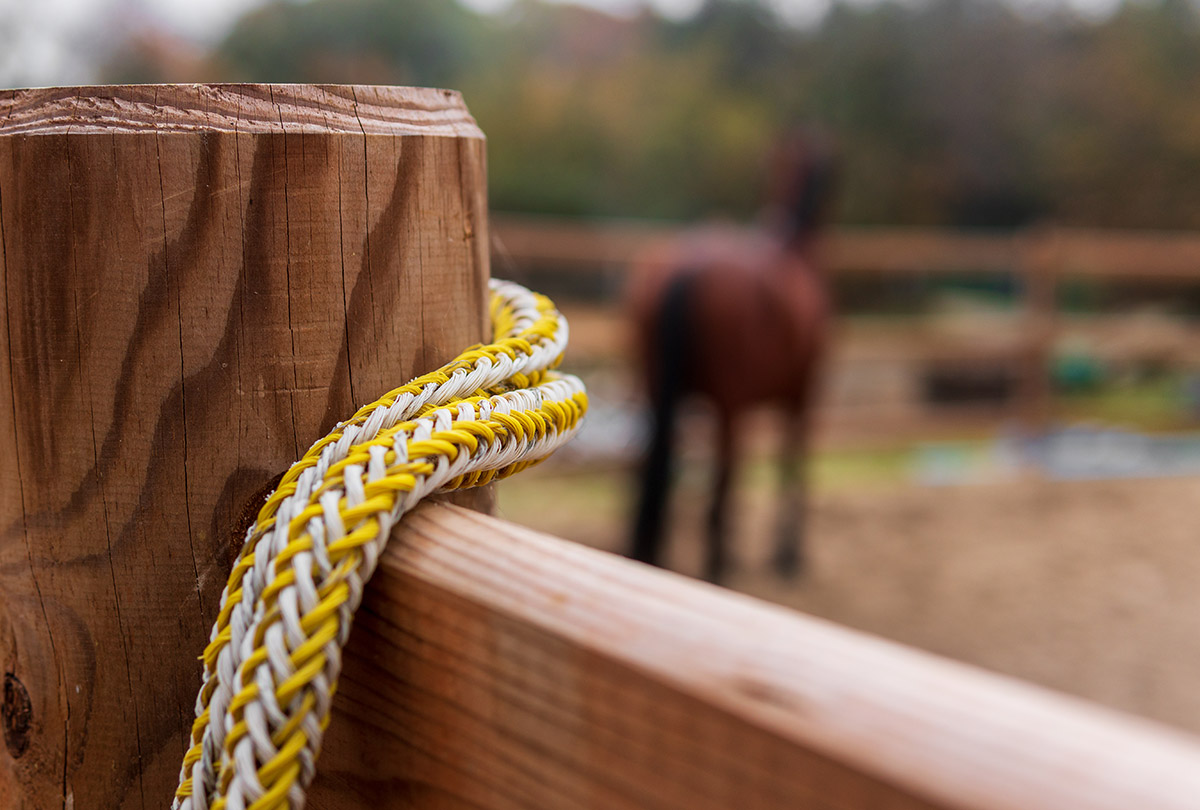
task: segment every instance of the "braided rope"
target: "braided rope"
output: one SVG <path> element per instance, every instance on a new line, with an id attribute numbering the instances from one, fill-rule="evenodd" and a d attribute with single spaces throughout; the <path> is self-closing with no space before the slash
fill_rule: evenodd
<path id="1" fill-rule="evenodd" d="M 173 806 L 175 810 L 265 810 L 302 807 L 311 780 L 341 666 L 341 654 L 364 589 L 395 522 L 429 493 L 481 485 L 521 470 L 545 458 L 575 433 L 588 403 L 579 379 L 552 371 L 567 345 L 568 325 L 548 299 L 509 282 L 491 282 L 492 344 L 471 348 L 442 368 L 417 378 L 364 407 L 315 444 L 288 470 L 250 528 L 221 598 L 220 610 L 204 655 L 203 684 Z"/>

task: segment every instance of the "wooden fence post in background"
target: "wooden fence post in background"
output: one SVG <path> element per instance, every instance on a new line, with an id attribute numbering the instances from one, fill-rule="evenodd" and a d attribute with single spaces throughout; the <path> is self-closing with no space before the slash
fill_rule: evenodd
<path id="1" fill-rule="evenodd" d="M 1054 412 L 1053 365 L 1054 346 L 1058 330 L 1057 298 L 1059 270 L 1058 240 L 1054 230 L 1047 227 L 1037 227 L 1019 237 L 1019 278 L 1022 285 L 1026 330 L 1018 391 L 1020 418 L 1026 429 L 1036 433 L 1043 433 L 1050 427 Z"/>
<path id="2" fill-rule="evenodd" d="M 0 658 L 4 746 L 0 753 L 0 807 L 167 807 L 174 789 L 200 676 L 198 662 L 239 537 L 234 527 L 262 489 L 313 441 L 360 405 L 484 338 L 488 268 L 484 141 L 457 94 L 437 90 L 253 85 L 101 87 L 0 92 L 0 388 Z"/>

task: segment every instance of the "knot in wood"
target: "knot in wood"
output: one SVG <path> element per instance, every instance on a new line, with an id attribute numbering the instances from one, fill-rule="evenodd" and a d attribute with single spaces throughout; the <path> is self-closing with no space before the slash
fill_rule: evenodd
<path id="1" fill-rule="evenodd" d="M 18 759 L 27 751 L 29 743 L 29 732 L 32 725 L 32 706 L 28 692 L 20 680 L 12 673 L 6 673 L 4 677 L 3 694 L 3 702 L 0 706 L 0 719 L 3 725 L 3 734 L 6 748 L 12 759 Z"/>

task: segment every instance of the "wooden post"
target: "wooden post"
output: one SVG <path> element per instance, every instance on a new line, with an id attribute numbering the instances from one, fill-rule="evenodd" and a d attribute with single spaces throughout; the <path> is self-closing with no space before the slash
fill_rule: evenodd
<path id="1" fill-rule="evenodd" d="M 1023 289 L 1026 330 L 1024 349 L 1018 390 L 1020 418 L 1025 428 L 1035 434 L 1045 433 L 1053 420 L 1054 398 L 1052 371 L 1054 344 L 1057 335 L 1058 241 L 1054 230 L 1048 227 L 1038 227 L 1020 236 L 1019 275 Z"/>
<path id="2" fill-rule="evenodd" d="M 0 807 L 167 808 L 177 779 L 200 673 L 198 662 L 238 540 L 239 514 L 254 510 L 265 486 L 320 435 L 361 404 L 484 338 L 488 270 L 484 141 L 458 95 L 446 91 L 396 88 L 246 85 L 102 87 L 0 92 L 0 388 L 0 670 L 4 680 Z"/>

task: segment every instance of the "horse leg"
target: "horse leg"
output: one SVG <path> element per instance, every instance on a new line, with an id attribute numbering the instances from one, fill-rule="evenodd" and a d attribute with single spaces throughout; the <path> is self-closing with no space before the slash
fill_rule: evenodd
<path id="1" fill-rule="evenodd" d="M 790 577 L 801 573 L 805 566 L 804 540 L 807 505 L 807 448 L 808 432 L 805 419 L 801 413 L 789 411 L 784 413 L 783 436 L 780 461 L 781 501 L 780 505 L 777 544 L 773 560 L 774 566 L 780 575 Z"/>
<path id="2" fill-rule="evenodd" d="M 736 420 L 733 415 L 722 410 L 717 414 L 717 451 L 710 508 L 707 526 L 707 556 L 704 569 L 704 578 L 711 582 L 718 583 L 724 578 L 727 566 L 726 547 L 729 503 L 736 464 L 737 446 Z"/>
<path id="3" fill-rule="evenodd" d="M 661 550 L 664 533 L 665 514 L 669 500 L 672 475 L 673 437 L 674 420 L 658 414 L 655 420 L 650 448 L 643 465 L 639 490 L 640 496 L 636 515 L 630 555 L 633 559 L 652 565 L 660 565 Z"/>
<path id="4" fill-rule="evenodd" d="M 691 276 L 684 274 L 673 280 L 668 286 L 661 304 L 652 352 L 655 356 L 651 364 L 658 374 L 658 383 L 653 393 L 653 433 L 642 471 L 640 494 L 630 552 L 631 558 L 653 565 L 659 565 L 671 484 L 677 412 L 685 392 L 691 326 L 689 316 Z"/>

